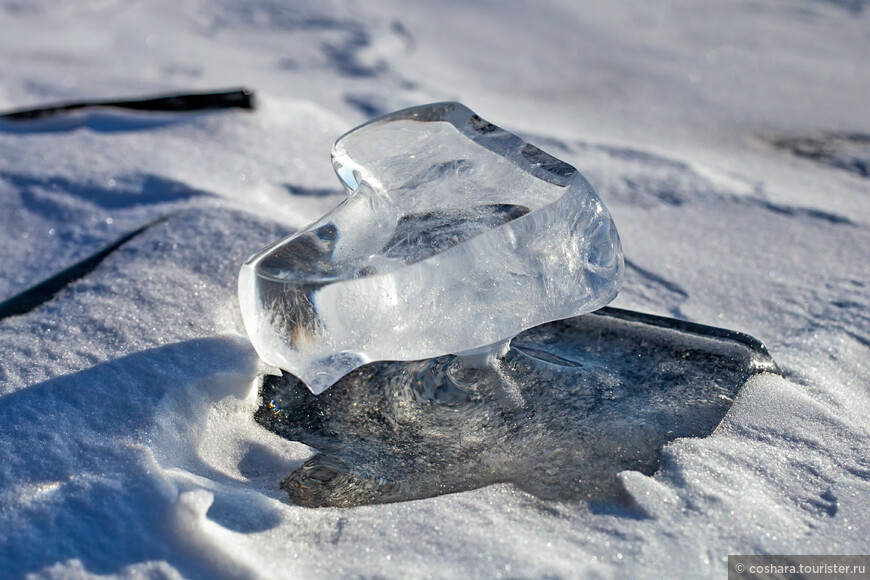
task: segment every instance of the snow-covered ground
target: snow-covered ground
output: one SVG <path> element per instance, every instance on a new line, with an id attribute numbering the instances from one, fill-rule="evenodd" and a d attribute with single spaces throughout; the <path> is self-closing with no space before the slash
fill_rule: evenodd
<path id="1" fill-rule="evenodd" d="M 144 225 L 144 230 L 49 302 L 25 314 L 0 319 L 0 576 L 54 578 L 97 576 L 185 578 L 368 577 L 723 577 L 728 553 L 870 553 L 870 194 L 870 74 L 870 5 L 864 0 L 681 1 L 662 5 L 639 0 L 604 3 L 449 1 L 427 3 L 251 0 L 88 0 L 0 0 L 0 108 L 10 109 L 69 99 L 119 97 L 251 85 L 260 97 L 259 109 L 172 117 L 106 113 L 23 126 L 0 122 L 0 302 L 10 298 Z M 235 293 L 238 268 L 249 254 L 319 215 L 342 198 L 328 155 L 334 138 L 373 115 L 411 105 L 453 98 L 581 169 L 609 207 L 621 233 L 627 261 L 626 283 L 615 305 L 748 332 L 763 340 L 786 374 L 752 378 L 717 431 L 706 439 L 680 439 L 664 448 L 661 472 L 651 477 L 630 471 L 620 475 L 629 502 L 546 503 L 505 484 L 413 502 L 345 509 L 308 509 L 289 504 L 277 483 L 315 452 L 255 425 L 257 359 L 243 333 Z"/>

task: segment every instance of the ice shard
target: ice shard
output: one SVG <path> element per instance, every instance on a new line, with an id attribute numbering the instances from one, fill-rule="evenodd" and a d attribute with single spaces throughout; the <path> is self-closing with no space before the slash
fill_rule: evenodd
<path id="1" fill-rule="evenodd" d="M 483 119 L 459 103 L 435 103 L 389 114 L 348 132 L 336 142 L 332 155 L 335 170 L 349 197 L 315 223 L 257 253 L 244 264 L 238 284 L 244 324 L 256 350 L 265 361 L 298 376 L 315 395 L 323 391 L 352 370 L 372 361 L 425 359 L 455 353 L 482 352 L 503 344 L 527 328 L 596 310 L 614 299 L 623 281 L 623 260 L 619 239 L 610 214 L 584 177 L 573 167 Z"/>

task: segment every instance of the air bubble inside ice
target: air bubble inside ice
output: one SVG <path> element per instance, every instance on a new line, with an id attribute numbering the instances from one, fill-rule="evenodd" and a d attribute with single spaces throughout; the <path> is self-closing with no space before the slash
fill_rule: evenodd
<path id="1" fill-rule="evenodd" d="M 612 301 L 621 285 L 623 269 L 621 247 L 611 216 L 587 181 L 574 168 L 483 119 L 458 103 L 439 103 L 396 112 L 355 129 L 338 140 L 333 151 L 334 166 L 349 198 L 314 224 L 256 254 L 241 269 L 239 293 L 244 322 L 256 350 L 264 360 L 297 376 L 317 395 L 352 370 L 371 361 L 425 359 L 502 344 L 527 328 L 595 310 Z"/>

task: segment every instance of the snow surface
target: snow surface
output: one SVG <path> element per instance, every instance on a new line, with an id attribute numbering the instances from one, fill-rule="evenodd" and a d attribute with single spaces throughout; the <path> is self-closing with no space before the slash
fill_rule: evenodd
<path id="1" fill-rule="evenodd" d="M 393 0 L 311 3 L 269 0 L 82 1 L 0 0 L 0 108 L 15 108 L 74 98 L 108 98 L 249 84 L 258 90 L 260 109 L 168 118 L 104 112 L 24 127 L 0 123 L 0 273 L 0 301 L 11 297 L 145 224 L 155 224 L 110 255 L 99 267 L 32 312 L 0 320 L 0 571 L 4 577 L 68 578 L 100 576 L 175 578 L 376 577 L 723 577 L 728 553 L 870 553 L 870 368 L 870 209 L 868 167 L 870 22 L 866 2 L 826 0 L 631 2 L 452 2 L 408 5 Z M 458 99 L 490 121 L 516 132 L 580 169 L 610 208 L 621 235 L 627 260 L 626 281 L 616 305 L 744 331 L 763 339 L 787 375 L 752 378 L 716 433 L 705 439 L 683 439 L 666 446 L 659 474 L 622 473 L 629 503 L 547 503 L 503 485 L 413 502 L 346 509 L 308 509 L 288 504 L 277 483 L 315 451 L 272 435 L 255 424 L 257 359 L 243 333 L 235 295 L 237 271 L 247 255 L 318 216 L 342 197 L 327 154 L 335 137 L 377 113 L 442 99 Z M 794 145 L 822 142 L 823 156 Z"/>

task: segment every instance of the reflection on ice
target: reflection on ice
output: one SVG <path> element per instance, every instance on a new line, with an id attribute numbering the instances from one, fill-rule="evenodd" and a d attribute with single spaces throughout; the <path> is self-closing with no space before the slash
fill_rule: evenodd
<path id="1" fill-rule="evenodd" d="M 263 402 L 256 419 L 265 427 L 285 437 L 311 445 L 321 452 L 289 476 L 282 485 L 293 502 L 308 506 L 348 506 L 423 498 L 505 482 L 545 500 L 607 499 L 619 494 L 616 473 L 629 469 L 651 474 L 657 470 L 662 446 L 675 438 L 710 435 L 729 409 L 739 388 L 753 374 L 778 370 L 761 343 L 739 333 L 613 309 L 539 326 L 516 336 L 507 354 L 490 366 L 469 367 L 460 357 L 446 356 L 423 361 L 374 363 L 353 371 L 326 393 L 315 398 L 293 375 L 264 378 Z"/>

